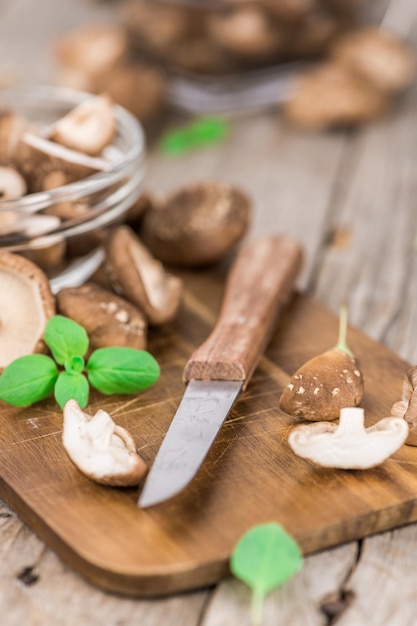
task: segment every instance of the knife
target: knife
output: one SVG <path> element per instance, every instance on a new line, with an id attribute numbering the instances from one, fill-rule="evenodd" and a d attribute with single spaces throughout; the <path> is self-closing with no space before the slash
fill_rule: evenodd
<path id="1" fill-rule="evenodd" d="M 208 338 L 193 354 L 185 366 L 183 378 L 187 385 L 186 390 L 149 473 L 138 502 L 139 507 L 144 508 L 157 504 L 174 496 L 186 486 L 197 472 L 240 391 L 245 388 L 271 336 L 278 313 L 290 295 L 302 261 L 302 249 L 296 241 L 286 236 L 269 236 L 255 241 L 239 253 L 229 274 L 219 316 L 214 328 Z"/>

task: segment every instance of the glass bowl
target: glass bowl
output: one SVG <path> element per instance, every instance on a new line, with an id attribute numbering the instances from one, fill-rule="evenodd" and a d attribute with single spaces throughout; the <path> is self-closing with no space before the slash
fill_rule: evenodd
<path id="1" fill-rule="evenodd" d="M 105 256 L 101 244 L 104 238 L 107 226 L 123 219 L 128 210 L 139 198 L 145 169 L 145 139 L 142 127 L 132 115 L 120 106 L 115 105 L 116 131 L 113 142 L 102 152 L 106 162 L 106 169 L 77 181 L 46 191 L 31 193 L 17 199 L 0 201 L 0 223 L 16 223 L 16 227 L 3 229 L 0 233 L 0 251 L 18 252 L 37 262 L 43 258 L 49 260 L 44 267 L 49 276 L 53 290 L 57 291 L 64 286 L 73 286 L 81 284 L 98 268 Z M 0 91 L 0 101 L 4 109 L 22 114 L 41 134 L 52 124 L 91 95 L 61 87 L 27 87 Z M 57 218 L 56 214 L 61 215 L 63 206 L 77 208 L 68 216 Z M 63 251 L 60 259 L 54 262 L 54 251 Z"/>

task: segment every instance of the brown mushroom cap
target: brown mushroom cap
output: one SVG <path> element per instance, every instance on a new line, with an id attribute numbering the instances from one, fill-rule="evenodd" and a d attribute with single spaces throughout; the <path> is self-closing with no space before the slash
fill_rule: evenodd
<path id="1" fill-rule="evenodd" d="M 342 64 L 379 90 L 387 94 L 395 94 L 408 88 L 414 80 L 416 72 L 416 63 L 415 56 L 410 48 L 396 36 L 380 28 L 372 27 L 351 32 L 338 40 L 333 47 L 332 55 L 337 62 Z"/>
<path id="2" fill-rule="evenodd" d="M 333 349 L 325 352 L 311 359 L 298 369 L 282 393 L 279 403 L 280 408 L 288 414 L 311 421 L 330 420 L 338 418 L 342 408 L 358 406 L 363 396 L 363 378 L 356 361 L 344 351 L 339 349 Z"/>
<path id="3" fill-rule="evenodd" d="M 146 213 L 143 219 L 141 234 L 145 243 L 156 257 L 165 263 L 181 266 L 203 266 L 217 261 L 230 251 L 242 238 L 248 229 L 251 213 L 251 201 L 245 193 L 226 184 L 211 181 L 198 183 L 182 189 L 175 193 Z"/>
<path id="4" fill-rule="evenodd" d="M 92 80 L 106 73 L 121 61 L 127 51 L 127 39 L 123 29 L 117 26 L 101 25 L 90 25 L 71 32 L 61 39 L 56 46 L 56 52 L 58 60 L 65 67 L 78 72 Z"/>
<path id="5" fill-rule="evenodd" d="M 359 77 L 341 65 L 331 62 L 323 64 L 319 67 L 301 74 L 296 81 L 292 95 L 284 106 L 283 110 L 287 120 L 297 126 L 308 129 L 322 129 L 330 126 L 351 125 L 364 122 L 378 117 L 387 111 L 389 104 L 388 99 Z"/>
<path id="6" fill-rule="evenodd" d="M 0 370 L 17 358 L 31 353 L 43 351 L 45 346 L 42 340 L 47 320 L 55 314 L 55 302 L 47 277 L 36 265 L 20 256 L 4 252 L 0 254 L 0 290 L 2 295 L 0 307 Z"/>
<path id="7" fill-rule="evenodd" d="M 283 43 L 283 35 L 278 26 L 259 6 L 239 6 L 234 10 L 212 15 L 208 23 L 208 31 L 215 42 L 228 51 L 238 55 L 257 58 L 271 55 L 281 48 Z"/>
<path id="8" fill-rule="evenodd" d="M 157 325 L 173 320 L 179 308 L 183 284 L 180 279 L 166 272 L 160 262 L 153 258 L 149 252 L 130 228 L 126 226 L 122 226 L 115 229 L 111 234 L 107 243 L 107 259 L 105 267 L 112 286 L 116 291 L 138 306 L 145 314 L 151 324 Z"/>
<path id="9" fill-rule="evenodd" d="M 63 289 L 57 295 L 58 310 L 64 315 L 72 319 L 84 327 L 88 334 L 93 348 L 120 346 L 127 346 L 139 349 L 146 349 L 146 321 L 142 313 L 133 305 L 115 294 L 92 283 L 88 283 L 80 287 Z"/>

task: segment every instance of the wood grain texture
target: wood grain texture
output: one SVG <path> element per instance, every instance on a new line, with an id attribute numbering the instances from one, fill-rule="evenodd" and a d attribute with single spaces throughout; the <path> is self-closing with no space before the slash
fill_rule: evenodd
<path id="1" fill-rule="evenodd" d="M 127 594 L 148 595 L 167 593 L 211 584 L 228 573 L 227 562 L 233 546 L 244 531 L 254 524 L 275 519 L 288 528 L 307 553 L 408 522 L 416 518 L 417 478 L 412 472 L 417 450 L 405 447 L 381 467 L 364 473 L 317 469 L 293 455 L 286 441 L 288 433 L 295 421 L 278 410 L 278 397 L 290 374 L 305 360 L 333 344 L 337 329 L 337 319 L 317 304 L 300 296 L 285 310 L 265 357 L 261 361 L 247 390 L 237 402 L 196 478 L 182 493 L 172 500 L 148 510 L 136 509 L 137 489 L 115 490 L 94 484 L 80 474 L 65 455 L 61 443 L 62 417 L 50 401 L 22 411 L 2 405 L 1 412 L 3 427 L 0 433 L 0 452 L 2 459 L 0 492 L 19 514 L 49 545 L 82 574 L 102 587 Z M 156 386 L 140 396 L 128 399 L 92 397 L 91 411 L 104 405 L 117 422 L 131 431 L 144 457 L 151 462 L 165 433 L 182 393 L 181 370 L 188 355 L 207 333 L 207 322 L 189 304 L 197 299 L 210 310 L 221 295 L 221 285 L 214 277 L 200 273 L 187 283 L 191 294 L 175 325 L 151 338 L 150 348 L 161 364 L 162 378 Z M 350 343 L 361 363 L 367 385 L 364 405 L 369 423 L 388 414 L 391 405 L 398 395 L 407 364 L 386 349 L 355 331 L 350 332 Z"/>
<path id="2" fill-rule="evenodd" d="M 262 237 L 243 248 L 236 259 L 228 276 L 219 316 L 214 328 L 207 339 L 193 354 L 185 367 L 183 379 L 187 381 L 194 379 L 201 380 L 220 380 L 243 381 L 245 388 L 272 334 L 278 313 L 288 300 L 292 291 L 302 263 L 302 250 L 298 242 L 288 237 L 278 236 Z"/>

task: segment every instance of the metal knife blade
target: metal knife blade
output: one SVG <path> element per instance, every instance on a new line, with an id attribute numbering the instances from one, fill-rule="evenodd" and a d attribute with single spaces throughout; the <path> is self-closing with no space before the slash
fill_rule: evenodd
<path id="1" fill-rule="evenodd" d="M 245 388 L 269 340 L 279 311 L 290 295 L 301 264 L 302 254 L 300 244 L 288 237 L 274 236 L 263 238 L 253 243 L 240 252 L 229 274 L 220 313 L 214 329 L 206 341 L 193 353 L 184 370 L 184 379 L 188 384 L 183 398 L 154 461 L 137 505 L 144 508 L 163 501 L 175 495 L 186 486 L 198 470 L 241 389 Z"/>
<path id="2" fill-rule="evenodd" d="M 149 473 L 146 483 L 139 500 L 139 506 L 144 508 L 165 500 L 173 496 L 185 487 L 190 481 L 203 461 L 217 434 L 242 387 L 242 381 L 214 381 L 208 386 L 205 381 L 192 380 L 188 384 L 178 409 L 164 439 L 154 463 Z"/>

